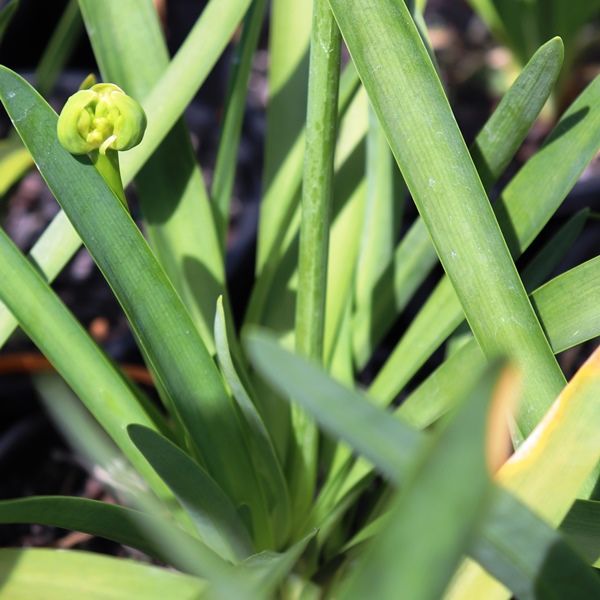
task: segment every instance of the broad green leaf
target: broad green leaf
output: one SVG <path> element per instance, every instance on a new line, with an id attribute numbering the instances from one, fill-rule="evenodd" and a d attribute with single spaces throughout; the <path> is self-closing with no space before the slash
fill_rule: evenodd
<path id="1" fill-rule="evenodd" d="M 549 96 L 556 80 L 562 63 L 563 47 L 560 39 L 554 39 L 541 47 L 507 93 L 472 145 L 471 154 L 484 184 L 488 188 L 498 179 L 518 149 Z M 372 316 L 359 311 L 355 317 L 354 347 L 359 367 L 363 367 L 371 355 L 374 347 L 379 343 L 399 312 L 403 309 L 436 262 L 437 258 L 422 220 L 418 218 L 396 249 L 393 262 L 388 266 L 375 287 Z M 372 320 L 370 329 L 365 325 Z"/>
<path id="2" fill-rule="evenodd" d="M 600 462 L 600 438 L 597 434 L 600 427 L 600 348 L 586 362 L 567 386 L 531 434 L 495 475 L 499 485 L 512 492 L 522 501 L 553 526 L 557 527 L 564 518 L 584 483 Z M 450 597 L 459 598 L 471 597 L 500 598 L 511 597 L 505 590 L 476 564 L 468 563 L 455 580 Z"/>
<path id="3" fill-rule="evenodd" d="M 260 273 L 272 252 L 277 251 L 279 237 L 286 228 L 289 219 L 294 210 L 294 196 L 301 177 L 304 148 L 304 127 L 306 115 L 306 96 L 308 81 L 309 44 L 312 21 L 312 3 L 292 0 L 275 0 L 271 6 L 269 49 L 269 99 L 268 103 L 265 148 L 265 164 L 263 174 L 263 196 L 261 204 L 257 246 L 256 273 Z M 293 181 L 297 173 L 297 183 Z"/>
<path id="4" fill-rule="evenodd" d="M 55 135 L 57 115 L 24 80 L 3 67 L 0 71 L 0 97 L 16 128 L 35 160 L 39 170 L 108 281 L 125 312 L 137 337 L 177 408 L 178 414 L 190 433 L 193 442 L 199 449 L 210 473 L 231 497 L 240 502 L 249 502 L 258 525 L 264 522 L 262 501 L 258 497 L 255 476 L 240 434 L 240 427 L 235 408 L 225 389 L 219 373 L 182 303 L 138 229 L 122 205 L 87 158 L 73 157 L 62 148 Z M 29 330 L 46 328 L 35 322 Z M 54 361 L 58 359 L 55 351 L 49 355 Z M 59 334 L 56 344 L 65 337 Z M 72 371 L 77 361 L 69 365 Z"/>
<path id="5" fill-rule="evenodd" d="M 34 266 L 22 255 L 4 232 L 0 229 L 0 298 L 16 316 L 20 325 L 44 354 L 48 356 L 57 370 L 131 462 L 144 477 L 152 489 L 162 498 L 172 498 L 171 494 L 130 441 L 126 433 L 126 426 L 131 423 L 139 423 L 150 427 L 154 426 L 127 382 L 38 273 Z"/>
<path id="6" fill-rule="evenodd" d="M 380 118 L 407 184 L 428 229 L 441 261 L 457 292 L 470 324 L 486 355 L 509 353 L 531 375 L 526 386 L 524 403 L 538 416 L 561 388 L 564 380 L 527 298 L 485 193 L 467 151 L 434 68 L 405 6 L 390 0 L 383 2 L 377 11 L 367 11 L 368 19 L 358 17 L 365 12 L 365 0 L 357 0 L 351 3 L 331 2 L 341 29 L 370 98 Z"/>
<path id="7" fill-rule="evenodd" d="M 600 316 L 597 309 L 597 299 L 600 292 L 600 258 L 595 258 L 572 269 L 548 282 L 531 295 L 531 300 L 553 349 L 556 354 L 600 335 Z M 406 421 L 419 428 L 426 428 L 451 407 L 475 381 L 485 365 L 485 359 L 476 342 L 471 339 L 452 355 L 403 401 L 397 412 Z"/>
<path id="8" fill-rule="evenodd" d="M 250 0 L 210 0 L 165 72 L 142 103 L 147 115 L 152 116 L 148 121 L 148 125 L 143 142 L 123 157 L 123 165 L 135 173 L 144 165 L 148 157 L 159 145 L 178 120 L 216 63 L 250 4 Z"/>
<path id="9" fill-rule="evenodd" d="M 288 488 L 282 468 L 272 443 L 271 437 L 265 426 L 261 414 L 252 400 L 259 401 L 255 390 L 250 397 L 246 387 L 250 384 L 243 382 L 236 369 L 230 349 L 229 339 L 236 334 L 228 330 L 222 300 L 218 300 L 215 321 L 215 340 L 220 369 L 245 419 L 249 432 L 247 442 L 251 448 L 251 457 L 266 497 L 266 503 L 273 516 L 274 530 L 278 546 L 286 542 L 289 534 L 290 520 L 290 501 Z M 244 378 L 248 382 L 246 374 L 242 371 Z"/>
<path id="10" fill-rule="evenodd" d="M 600 502 L 588 500 L 577 500 L 571 508 L 560 526 L 560 530 L 580 553 L 587 558 L 594 567 L 600 568 Z"/>
<path id="11" fill-rule="evenodd" d="M 246 335 L 246 344 L 252 363 L 271 384 L 275 386 L 284 397 L 292 398 L 313 414 L 317 413 L 318 420 L 324 428 L 337 435 L 339 430 L 357 432 L 364 428 L 381 430 L 381 435 L 368 440 L 363 436 L 353 437 L 352 444 L 359 452 L 376 465 L 377 469 L 389 477 L 397 477 L 402 465 L 405 470 L 416 452 L 422 446 L 423 438 L 421 434 L 381 411 L 375 410 L 360 392 L 348 390 L 314 365 L 280 348 L 271 338 L 264 334 L 255 333 Z M 339 410 L 341 406 L 340 401 L 352 398 L 353 411 Z M 332 410 L 332 403 L 336 403 L 336 408 Z"/>
<path id="12" fill-rule="evenodd" d="M 403 596 L 416 600 L 425 599 L 437 600 L 448 584 L 482 518 L 490 499 L 491 484 L 486 457 L 488 410 L 499 371 L 494 368 L 476 387 L 448 424 L 439 431 L 425 450 L 417 457 L 389 513 L 384 518 L 383 530 L 372 542 L 351 578 L 343 598 L 361 599 L 368 597 L 391 600 Z"/>
<path id="13" fill-rule="evenodd" d="M 212 330 L 216 298 L 223 293 L 224 279 L 223 258 L 212 209 L 184 122 L 180 118 L 135 178 L 148 238 L 167 274 L 186 305 L 210 352 L 214 353 Z M 134 97 L 141 100 L 147 96 L 168 67 L 169 56 L 155 9 L 151 0 L 107 0 L 101 3 L 91 0 L 80 0 L 91 43 L 104 80 L 116 83 Z"/>
<path id="14" fill-rule="evenodd" d="M 367 188 L 363 226 L 360 245 L 360 250 L 356 266 L 355 291 L 356 312 L 364 316 L 365 321 L 359 325 L 371 332 L 372 306 L 379 292 L 376 288 L 377 282 L 392 261 L 399 229 L 405 193 L 405 185 L 396 185 L 397 175 L 397 168 L 386 138 L 372 107 L 369 107 L 369 128 L 367 136 L 367 149 L 366 170 Z"/>
<path id="15" fill-rule="evenodd" d="M 600 285 L 600 257 L 596 257 L 557 277 L 544 285 L 535 292 L 532 298 L 533 304 L 543 323 L 549 340 L 556 352 L 560 352 L 571 347 L 600 335 L 600 317 L 595 303 Z"/>
<path id="16" fill-rule="evenodd" d="M 0 502 L 0 522 L 4 524 L 19 523 L 32 523 L 82 532 L 112 540 L 125 545 L 133 547 L 149 555 L 166 562 L 170 560 L 161 546 L 148 537 L 147 533 L 156 520 L 163 518 L 165 527 L 174 528 L 176 524 L 157 515 L 149 515 L 140 511 L 116 505 L 89 499 L 60 496 L 40 496 Z M 179 535 L 186 535 L 190 544 L 197 546 L 200 542 L 181 531 Z"/>
<path id="17" fill-rule="evenodd" d="M 49 549 L 0 549 L 0 595 L 15 600 L 25 600 L 42 597 L 46 600 L 64 600 L 68 598 L 84 597 L 90 600 L 129 600 L 134 597 L 161 600 L 167 597 L 175 597 L 182 600 L 196 600 L 204 595 L 207 585 L 203 580 L 164 569 L 135 562 L 131 560 L 78 551 L 60 551 Z"/>
<path id="18" fill-rule="evenodd" d="M 251 554 L 252 544 L 249 534 L 230 500 L 208 474 L 188 455 L 161 435 L 147 428 L 136 425 L 130 425 L 127 430 L 133 442 L 162 479 L 171 489 L 182 505 L 191 516 L 204 542 L 226 560 L 241 561 Z"/>
<path id="19" fill-rule="evenodd" d="M 371 403 L 362 395 L 347 389 L 332 380 L 316 366 L 280 348 L 270 336 L 254 332 L 246 338 L 246 345 L 253 363 L 285 397 L 293 398 L 311 412 L 324 429 L 345 442 L 375 465 L 379 471 L 397 485 L 405 483 L 407 468 L 420 450 L 428 443 L 429 435 L 415 430 Z M 472 543 L 469 553 L 507 586 L 511 586 L 515 591 L 545 589 L 572 591 L 573 581 L 577 581 L 578 588 L 591 597 L 600 590 L 600 582 L 555 531 L 504 490 L 495 488 L 489 513 L 485 517 L 480 534 Z"/>
<path id="20" fill-rule="evenodd" d="M 538 153 L 531 158 L 505 189 L 495 208 L 510 248 L 514 256 L 521 254 L 535 238 L 575 184 L 584 169 L 600 147 L 600 78 L 596 78 L 570 107 Z M 459 324 L 462 320 L 460 304 L 447 278 L 443 278 L 399 342 L 374 381 L 370 390 L 372 395 L 387 404 L 419 369 L 433 352 Z"/>
<path id="21" fill-rule="evenodd" d="M 471 149 L 471 153 L 485 188 L 489 190 L 503 173 L 518 150 L 551 94 L 554 85 L 559 77 L 564 57 L 564 47 L 561 38 L 555 37 L 540 46 L 501 100 L 498 106 L 477 137 Z"/>

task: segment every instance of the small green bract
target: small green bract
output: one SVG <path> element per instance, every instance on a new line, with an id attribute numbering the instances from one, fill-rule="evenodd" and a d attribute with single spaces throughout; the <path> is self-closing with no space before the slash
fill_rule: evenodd
<path id="1" fill-rule="evenodd" d="M 60 143 L 71 153 L 76 155 L 87 154 L 95 150 L 104 155 L 108 149 L 120 151 L 129 149 L 139 144 L 143 137 L 147 123 L 144 111 L 138 102 L 126 94 L 117 85 L 109 83 L 99 83 L 88 89 L 78 91 L 68 99 L 60 114 L 57 127 L 57 132 Z"/>

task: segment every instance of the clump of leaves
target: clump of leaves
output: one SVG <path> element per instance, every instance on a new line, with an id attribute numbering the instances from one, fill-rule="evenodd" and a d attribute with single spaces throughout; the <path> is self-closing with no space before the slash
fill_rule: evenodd
<path id="1" fill-rule="evenodd" d="M 177 54 L 170 61 L 151 0 L 78 1 L 105 85 L 91 90 L 123 91 L 142 102 L 125 124 L 116 113 L 88 94 L 64 133 L 57 115 L 31 85 L 7 67 L 0 67 L 0 98 L 17 132 L 62 209 L 27 257 L 0 231 L 0 338 L 5 342 L 18 324 L 52 363 L 60 376 L 37 377 L 39 393 L 73 445 L 85 453 L 122 504 L 114 505 L 79 498 L 41 497 L 0 502 L 1 523 L 35 522 L 88 532 L 132 546 L 178 569 L 179 573 L 122 559 L 35 549 L 0 551 L 3 593 L 58 598 L 85 588 L 94 597 L 227 597 L 439 598 L 548 597 L 588 598 L 598 596 L 598 504 L 594 495 L 600 452 L 600 359 L 597 351 L 567 385 L 554 354 L 600 335 L 600 260 L 596 258 L 548 281 L 549 275 L 584 227 L 589 210 L 573 216 L 520 272 L 514 262 L 541 232 L 600 147 L 600 79 L 591 83 L 561 118 L 543 146 L 490 203 L 489 196 L 550 95 L 562 65 L 563 43 L 555 37 L 539 48 L 471 146 L 466 147 L 417 25 L 422 17 L 399 0 L 315 0 L 313 7 L 290 0 L 274 0 L 271 12 L 269 94 L 263 199 L 259 223 L 255 283 L 241 335 L 232 322 L 224 266 L 225 237 L 248 78 L 266 6 L 265 0 L 211 0 Z M 163 403 L 159 409 L 103 353 L 48 285 L 83 242 L 122 306 Z M 193 154 L 182 115 L 246 13 L 232 76 L 212 188 L 207 189 Z M 359 389 L 359 373 L 439 259 L 446 272 L 367 389 Z M 432 353 L 449 339 L 454 352 L 415 389 L 410 382 Z M 122 185 L 136 180 L 147 240 L 129 215 Z M 402 207 L 409 192 L 421 215 L 398 241 Z M 352 57 L 340 75 L 342 37 Z M 511 440 L 516 451 L 507 461 Z"/>

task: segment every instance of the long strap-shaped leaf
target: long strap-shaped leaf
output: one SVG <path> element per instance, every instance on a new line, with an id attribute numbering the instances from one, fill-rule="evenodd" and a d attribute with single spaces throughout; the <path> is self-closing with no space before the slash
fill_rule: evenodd
<path id="1" fill-rule="evenodd" d="M 486 457 L 488 413 L 499 373 L 497 369 L 491 369 L 466 399 L 452 419 L 436 436 L 430 447 L 417 457 L 409 475 L 389 513 L 385 518 L 385 528 L 371 544 L 341 598 L 360 600 L 369 597 L 392 600 L 402 596 L 416 600 L 437 600 L 448 584 L 482 518 L 491 496 L 491 484 Z M 464 485 L 456 485 L 456 481 L 462 481 Z"/>
<path id="2" fill-rule="evenodd" d="M 40 496 L 13 500 L 0 501 L 0 520 L 1 524 L 24 523 L 32 523 L 82 532 L 112 540 L 139 550 L 168 563 L 171 559 L 158 542 L 147 535 L 156 520 L 161 519 L 161 516 L 147 514 L 141 511 L 116 505 L 89 499 L 61 496 Z M 179 535 L 185 536 L 191 546 L 203 544 L 199 541 L 180 530 Z M 164 527 L 175 528 L 175 522 L 165 520 Z M 210 553 L 209 548 L 203 547 L 202 553 Z M 218 562 L 219 558 L 215 553 L 214 560 Z"/>
<path id="3" fill-rule="evenodd" d="M 597 299 L 600 292 L 600 258 L 595 258 L 555 278 L 534 292 L 531 299 L 556 354 L 600 335 L 600 316 L 597 309 Z M 420 429 L 425 429 L 457 403 L 476 382 L 485 369 L 486 360 L 475 340 L 471 340 L 459 349 L 394 411 L 401 420 Z M 372 471 L 364 461 L 357 461 L 339 491 L 340 498 Z M 346 460 L 350 460 L 350 454 L 346 451 Z"/>
<path id="4" fill-rule="evenodd" d="M 554 38 L 540 48 L 505 95 L 471 146 L 470 151 L 485 188 L 489 190 L 498 179 L 520 146 L 551 93 L 559 74 L 563 55 L 563 46 L 560 39 Z M 361 369 L 370 358 L 373 350 L 381 340 L 399 313 L 406 306 L 416 290 L 423 282 L 438 260 L 422 218 L 417 218 L 395 250 L 393 261 L 388 264 L 378 280 L 373 294 L 372 307 L 358 307 L 354 319 L 354 347 L 358 365 Z"/>
<path id="5" fill-rule="evenodd" d="M 244 20 L 242 37 L 235 50 L 224 117 L 221 129 L 219 142 L 210 194 L 215 210 L 217 225 L 222 245 L 226 246 L 231 201 L 236 171 L 237 158 L 242 130 L 242 122 L 246 107 L 247 93 L 253 61 L 265 16 L 266 0 L 259 0 L 252 3 Z"/>
<path id="6" fill-rule="evenodd" d="M 306 93 L 308 77 L 309 45 L 312 17 L 312 3 L 293 0 L 273 0 L 271 10 L 269 51 L 270 58 L 269 75 L 269 100 L 267 112 L 267 126 L 265 148 L 265 164 L 263 176 L 263 199 L 261 205 L 257 247 L 256 272 L 260 273 L 274 251 L 294 209 L 294 197 L 297 185 L 296 180 L 301 178 L 304 147 L 304 126 L 306 115 Z M 291 194 L 288 187 L 292 183 Z"/>
<path id="7" fill-rule="evenodd" d="M 535 291 L 531 296 L 531 300 L 553 349 L 556 354 L 600 335 L 600 317 L 597 300 L 600 294 L 600 256 L 553 279 Z M 398 414 L 415 426 L 423 428 L 428 426 L 452 405 L 475 380 L 485 365 L 485 359 L 475 340 L 470 340 L 453 354 L 414 391 L 408 396 L 398 409 Z"/>
<path id="8" fill-rule="evenodd" d="M 201 18 L 190 33 L 184 44 L 158 84 L 153 88 L 152 99 L 143 103 L 153 132 L 152 136 L 146 135 L 144 143 L 136 149 L 135 156 L 123 155 L 121 162 L 122 175 L 124 184 L 128 184 L 134 177 L 170 131 L 197 90 L 204 81 L 228 42 L 250 0 L 213 0 L 206 8 Z M 81 246 L 81 241 L 63 214 L 59 213 L 55 218 L 49 231 L 45 232 L 34 246 L 30 254 L 47 279 L 53 280 Z M 16 326 L 15 320 L 4 307 L 0 307 L 0 343 L 4 343 Z M 199 56 L 203 60 L 197 69 L 188 72 L 188 64 L 195 64 Z M 184 86 L 176 85 L 180 79 Z M 177 87 L 178 94 L 171 93 Z M 215 11 L 219 16 L 214 20 Z"/>
<path id="9" fill-rule="evenodd" d="M 343 387 L 316 366 L 282 349 L 269 335 L 255 332 L 247 337 L 247 347 L 254 366 L 286 397 L 292 397 L 314 415 L 324 429 L 347 443 L 376 466 L 377 470 L 397 485 L 403 485 L 411 461 L 427 442 L 429 434 L 418 432 L 371 403 L 361 394 Z M 578 590 L 592 598 L 600 592 L 600 584 L 595 576 L 556 531 L 536 516 L 519 501 L 504 490 L 495 487 L 489 512 L 484 519 L 480 533 L 470 546 L 469 554 L 504 584 L 525 597 L 521 592 L 533 593 L 537 589 L 568 593 L 572 593 L 573 581 L 577 581 Z"/>
<path id="10" fill-rule="evenodd" d="M 131 388 L 122 376 L 38 273 L 13 244 L 4 231 L 0 229 L 0 298 L 16 315 L 22 328 L 48 357 L 69 385 L 131 462 L 146 479 L 151 488 L 162 498 L 173 498 L 162 481 L 152 471 L 143 456 L 136 450 L 126 434 L 126 428 L 129 423 L 138 423 L 153 427 L 152 421 L 139 404 Z"/>
<path id="11" fill-rule="evenodd" d="M 222 299 L 218 299 L 215 321 L 215 341 L 220 369 L 246 421 L 250 454 L 265 494 L 267 507 L 272 515 L 275 545 L 279 547 L 286 543 L 289 536 L 291 523 L 289 490 L 282 467 L 275 450 L 272 439 L 264 423 L 262 415 L 267 409 L 260 411 L 254 403 L 260 399 L 255 391 L 249 392 L 249 377 L 239 359 L 235 365 L 230 342 L 235 334 L 230 328 L 225 316 Z"/>
<path id="12" fill-rule="evenodd" d="M 212 209 L 184 122 L 180 119 L 135 178 L 148 238 L 168 276 L 185 303 L 209 350 L 214 353 L 212 327 L 216 298 L 223 293 L 224 277 L 223 258 Z M 99 3 L 94 0 L 79 0 L 92 46 L 104 80 L 116 83 L 135 98 L 142 99 L 146 97 L 168 67 L 168 54 L 154 6 L 150 0 L 107 0 Z M 205 57 L 199 54 L 198 61 L 204 61 Z"/>
<path id="13" fill-rule="evenodd" d="M 237 414 L 216 367 L 183 305 L 135 224 L 88 159 L 73 157 L 61 147 L 56 136 L 57 115 L 25 80 L 6 68 L 0 68 L 0 97 L 16 128 L 34 158 L 41 173 L 113 289 L 146 353 L 173 401 L 211 473 L 227 492 L 238 502 L 249 502 L 253 510 L 260 512 L 262 503 L 256 497 L 257 488 L 253 470 L 243 443 Z M 264 515 L 257 520 L 262 525 Z"/>
<path id="14" fill-rule="evenodd" d="M 504 354 L 512 355 L 527 375 L 520 425 L 526 432 L 532 428 L 563 387 L 564 379 L 530 304 L 484 190 L 450 109 L 441 84 L 404 1 L 383 0 L 375 5 L 369 0 L 331 0 L 330 3 L 359 73 L 382 124 L 411 194 L 427 226 L 441 261 L 452 282 L 474 334 L 487 357 Z"/>
<path id="15" fill-rule="evenodd" d="M 204 595 L 208 583 L 200 579 L 125 559 L 78 551 L 61 552 L 50 549 L 0 549 L 0 592 L 3 597 L 16 599 L 33 598 L 42 598 L 49 600 L 84 597 L 90 600 L 98 600 L 109 598 L 116 600 L 129 600 L 135 597 L 159 600 L 169 597 L 175 597 L 181 600 L 195 600 Z"/>
<path id="16" fill-rule="evenodd" d="M 208 474 L 194 462 L 192 458 L 160 434 L 146 427 L 134 424 L 127 427 L 132 440 L 158 474 L 171 489 L 182 505 L 188 512 L 206 544 L 227 560 L 240 561 L 252 554 L 252 543 L 247 530 L 231 501 Z"/>
<path id="17" fill-rule="evenodd" d="M 539 152 L 530 159 L 505 189 L 495 208 L 513 255 L 517 257 L 527 248 L 546 224 L 600 148 L 600 76 L 590 84 L 565 113 Z M 400 390 L 463 319 L 460 303 L 448 279 L 443 278 L 413 321 L 380 371 L 371 388 L 372 396 L 388 404 Z"/>
<path id="18" fill-rule="evenodd" d="M 136 173 L 145 164 L 150 149 L 155 150 L 182 114 L 222 53 L 252 0 L 210 0 L 190 33 L 165 72 L 150 94 L 142 103 L 147 115 L 154 115 L 149 121 L 143 142 L 124 157 L 123 164 Z M 197 57 L 203 57 L 200 62 Z M 189 67 L 196 64 L 196 68 Z"/>

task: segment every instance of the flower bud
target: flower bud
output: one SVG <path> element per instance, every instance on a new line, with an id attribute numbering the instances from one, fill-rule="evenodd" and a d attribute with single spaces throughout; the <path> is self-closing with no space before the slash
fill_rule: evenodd
<path id="1" fill-rule="evenodd" d="M 57 128 L 58 139 L 63 147 L 73 154 L 87 154 L 97 149 L 103 155 L 108 150 L 128 150 L 141 142 L 146 126 L 146 116 L 139 103 L 124 93 L 118 86 L 108 83 L 99 83 L 90 88 L 78 91 L 68 99 L 59 116 Z"/>

